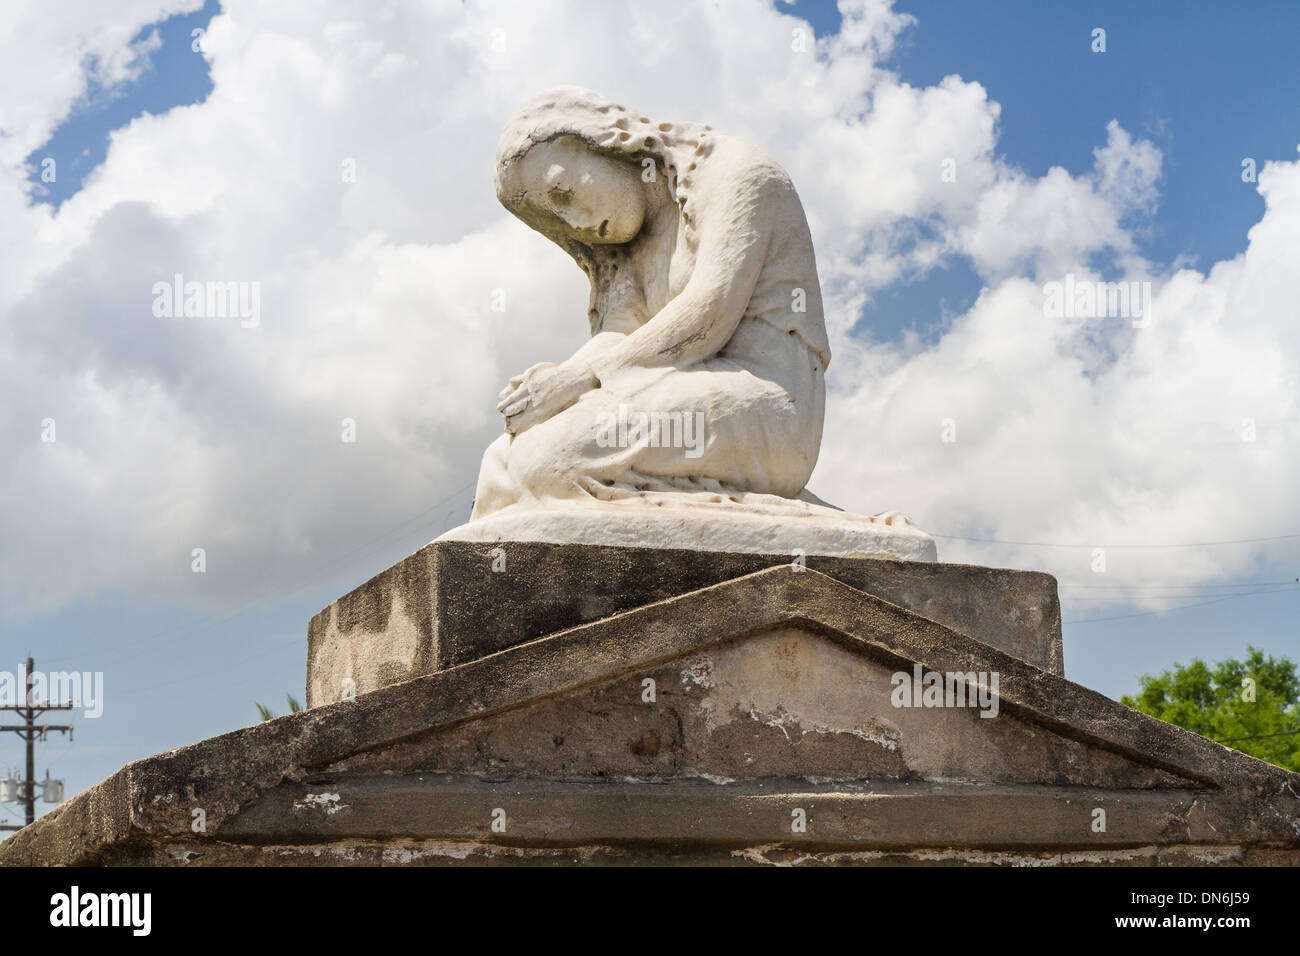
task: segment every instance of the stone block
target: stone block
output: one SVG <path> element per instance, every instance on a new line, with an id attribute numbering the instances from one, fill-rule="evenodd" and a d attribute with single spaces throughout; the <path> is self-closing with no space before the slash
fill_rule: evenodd
<path id="1" fill-rule="evenodd" d="M 362 693 L 462 664 L 563 630 L 773 567 L 792 566 L 790 555 L 526 542 L 476 543 L 437 540 L 378 575 L 315 615 L 308 626 L 307 707 L 340 700 L 348 687 Z M 952 564 L 808 555 L 806 567 L 955 630 L 1054 674 L 1063 674 L 1059 603 L 1054 577 L 1045 573 Z"/>

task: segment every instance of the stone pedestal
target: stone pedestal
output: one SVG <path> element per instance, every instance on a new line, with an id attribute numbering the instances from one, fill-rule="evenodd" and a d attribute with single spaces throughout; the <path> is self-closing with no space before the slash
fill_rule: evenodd
<path id="1" fill-rule="evenodd" d="M 131 764 L 0 845 L 0 864 L 300 865 L 946 863 L 1025 865 L 1300 863 L 1300 776 L 1159 721 L 1063 679 L 1055 585 L 1047 575 L 947 565 L 825 559 L 798 568 L 773 556 L 510 545 L 498 572 L 489 546 L 441 542 L 427 547 L 318 614 L 311 624 L 311 709 Z M 342 674 L 360 685 L 356 698 L 329 702 Z M 208 828 L 196 834 L 190 825 L 201 808 Z"/>
<path id="2" fill-rule="evenodd" d="M 1042 573 L 937 563 L 811 555 L 796 564 L 789 555 L 528 542 L 472 543 L 438 540 L 371 579 L 317 614 L 308 627 L 307 706 L 315 706 L 445 669 L 586 623 L 719 584 L 771 567 L 807 568 L 968 635 L 1049 672 L 1063 674 L 1059 605 L 1054 577 Z"/>

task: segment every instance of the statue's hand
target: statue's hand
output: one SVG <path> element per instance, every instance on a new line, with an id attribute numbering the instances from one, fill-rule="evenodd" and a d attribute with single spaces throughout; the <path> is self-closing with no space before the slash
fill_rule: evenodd
<path id="1" fill-rule="evenodd" d="M 555 368 L 554 363 L 541 362 L 536 364 L 528 369 L 524 372 L 512 377 L 507 384 L 500 392 L 498 397 L 502 402 L 516 390 L 528 375 L 545 368 Z M 499 411 L 502 405 L 498 405 Z"/>
<path id="2" fill-rule="evenodd" d="M 562 366 L 535 366 L 523 375 L 518 385 L 498 404 L 498 411 L 505 417 L 506 431 L 513 435 L 548 419 L 573 404 L 582 394 L 600 385 L 595 375 L 586 368 Z"/>

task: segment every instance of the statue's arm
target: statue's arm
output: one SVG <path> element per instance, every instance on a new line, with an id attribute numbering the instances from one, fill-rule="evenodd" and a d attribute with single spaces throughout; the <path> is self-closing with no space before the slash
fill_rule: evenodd
<path id="1" fill-rule="evenodd" d="M 684 366 L 710 357 L 722 349 L 733 335 L 751 298 L 773 237 L 773 206 L 771 189 L 780 186 L 764 175 L 745 177 L 730 189 L 704 193 L 697 202 L 711 206 L 695 210 L 702 226 L 694 271 L 683 290 L 646 323 L 624 337 L 622 341 L 598 352 L 590 362 L 591 371 L 602 381 L 622 367 Z"/>
<path id="2" fill-rule="evenodd" d="M 565 363 L 589 367 L 597 358 L 627 338 L 626 333 L 615 331 L 602 331 L 589 338 Z"/>

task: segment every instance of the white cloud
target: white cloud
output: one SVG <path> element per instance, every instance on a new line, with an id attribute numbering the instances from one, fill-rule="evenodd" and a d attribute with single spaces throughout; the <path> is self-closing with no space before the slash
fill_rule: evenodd
<path id="1" fill-rule="evenodd" d="M 951 76 L 929 89 L 904 85 L 881 62 L 910 21 L 877 0 L 847 10 L 843 32 L 802 53 L 791 47 L 797 18 L 753 0 L 651 9 L 639 4 L 444 3 L 383 9 L 358 1 L 279 3 L 227 0 L 204 40 L 215 88 L 205 103 L 140 118 L 114 134 L 107 161 L 57 213 L 29 203 L 21 161 L 72 109 L 94 69 L 107 83 L 127 80 L 147 51 L 129 46 L 142 27 L 198 2 L 86 5 L 64 21 L 30 14 L 19 52 L 0 49 L 0 84 L 30 63 L 51 63 L 47 86 L 15 85 L 0 120 L 0 236 L 15 248 L 0 295 L 0 445 L 12 453 L 0 475 L 0 602 L 10 614 L 34 613 L 114 588 L 146 601 L 228 602 L 306 583 L 315 568 L 473 481 L 482 449 L 499 429 L 492 400 L 503 379 L 536 361 L 568 355 L 586 330 L 583 276 L 562 253 L 505 215 L 491 193 L 491 164 L 499 125 L 528 95 L 558 82 L 580 82 L 664 120 L 697 119 L 761 143 L 792 171 L 814 229 L 836 355 L 818 492 L 854 510 L 907 509 L 932 530 L 1020 540 L 1176 541 L 1259 536 L 1295 528 L 1297 334 L 1292 260 L 1300 229 L 1300 166 L 1276 163 L 1259 176 L 1268 209 L 1244 255 L 1209 272 L 1164 274 L 1136 257 L 1129 224 L 1155 210 L 1161 154 L 1112 123 L 1089 171 L 1030 177 L 996 156 L 998 109 L 979 84 Z M 890 283 L 967 256 L 989 287 L 932 349 L 849 339 L 858 308 Z M 1082 275 L 1099 253 L 1157 284 L 1157 318 L 1149 328 L 1044 319 L 1040 284 L 1069 270 Z M 262 323 L 153 317 L 151 285 L 179 272 L 188 278 L 261 283 Z M 1248 572 L 1264 551 L 1233 548 L 1110 560 L 1115 579 L 1203 581 Z M 941 555 L 1074 571 L 1074 553 L 994 550 L 941 541 Z M 1217 440 L 1250 416 L 1258 423 L 1255 444 Z M 190 574 L 191 548 L 208 549 L 208 575 Z M 956 418 L 958 443 L 939 442 L 939 421 Z M 357 420 L 357 444 L 339 441 L 342 418 Z M 57 420 L 58 442 L 38 441 L 45 417 Z M 494 289 L 506 291 L 507 312 L 490 310 Z M 959 171 L 955 184 L 940 179 L 946 159 Z M 340 168 L 351 159 L 358 181 L 344 183 Z"/>
<path id="2" fill-rule="evenodd" d="M 143 29 L 169 16 L 198 10 L 204 0 L 116 0 L 110 6 L 96 0 L 64 0 L 55 12 L 44 0 L 14 0 L 4 11 L 5 30 L 0 41 L 0 91 L 0 162 L 8 166 L 42 145 L 72 108 L 83 101 L 93 86 L 106 97 L 139 76 L 161 41 L 153 30 L 132 42 Z"/>
<path id="3" fill-rule="evenodd" d="M 1216 265 L 1208 275 L 1185 269 L 1156 279 L 1150 323 L 1143 329 L 1121 318 L 1045 319 L 1041 281 L 1009 277 L 988 288 L 933 349 L 907 357 L 890 345 L 855 350 L 840 368 L 817 480 L 824 493 L 865 509 L 877 500 L 910 508 L 929 531 L 1016 541 L 1111 544 L 1165 544 L 1262 538 L 1293 533 L 1300 522 L 1294 490 L 1299 467 L 1300 336 L 1294 318 L 1300 280 L 1283 262 L 1300 244 L 1300 163 L 1277 163 L 1259 177 L 1267 209 L 1242 256 Z M 1092 549 L 997 548 L 944 540 L 940 556 L 975 563 L 1006 563 L 1055 571 L 1067 585 L 1191 583 L 1240 578 L 1291 552 L 1276 544 L 1164 549 L 1108 548 L 1105 576 L 1092 573 Z M 957 442 L 941 441 L 942 420 L 955 422 Z"/>

